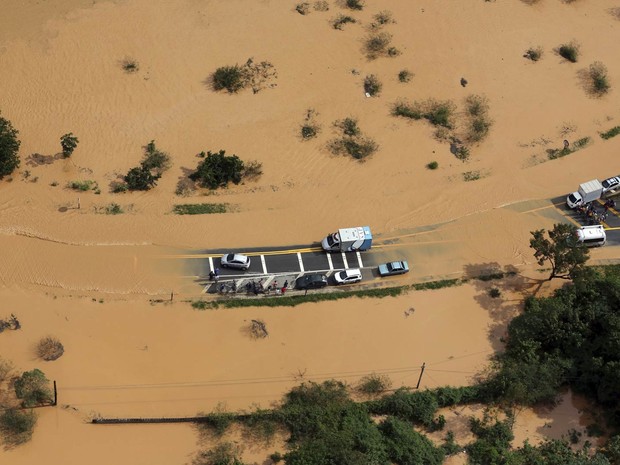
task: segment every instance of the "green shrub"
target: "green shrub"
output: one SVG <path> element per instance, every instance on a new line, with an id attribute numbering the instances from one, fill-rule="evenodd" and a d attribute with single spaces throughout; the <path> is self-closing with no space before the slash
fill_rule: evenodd
<path id="1" fill-rule="evenodd" d="M 336 139 L 330 142 L 329 146 L 333 154 L 349 155 L 356 159 L 361 160 L 375 153 L 378 149 L 378 144 L 373 140 L 369 138 L 357 137 L 345 137 L 338 139 Z"/>
<path id="2" fill-rule="evenodd" d="M 387 447 L 387 453 L 392 463 L 402 464 L 429 465 L 440 465 L 443 463 L 444 455 L 442 448 L 436 448 L 430 440 L 413 429 L 410 424 L 396 418 L 389 417 L 378 425 Z"/>
<path id="3" fill-rule="evenodd" d="M 225 66 L 216 69 L 212 76 L 212 85 L 214 90 L 219 91 L 224 89 L 231 93 L 235 93 L 241 90 L 247 86 L 248 82 L 247 74 L 241 66 L 237 65 L 232 66 Z"/>
<path id="4" fill-rule="evenodd" d="M 361 131 L 358 125 L 357 119 L 350 117 L 348 117 L 342 120 L 337 120 L 334 124 L 334 126 L 342 130 L 344 135 L 352 137 L 361 135 Z"/>
<path id="5" fill-rule="evenodd" d="M 345 24 L 350 23 L 356 23 L 355 19 L 349 16 L 343 15 L 339 15 L 333 20 L 332 21 L 332 26 L 333 28 L 338 30 L 342 30 Z"/>
<path id="6" fill-rule="evenodd" d="M 494 288 L 489 289 L 488 293 L 491 298 L 499 298 L 501 295 L 501 291 L 497 288 L 494 287 Z"/>
<path id="7" fill-rule="evenodd" d="M 171 160 L 169 154 L 158 149 L 157 148 L 153 139 L 143 148 L 145 153 L 141 162 L 141 166 L 146 169 L 160 175 L 171 167 Z"/>
<path id="8" fill-rule="evenodd" d="M 589 69 L 588 74 L 590 81 L 590 89 L 593 94 L 597 96 L 601 96 L 608 92 L 610 88 L 610 86 L 607 75 L 607 68 L 603 63 L 599 62 L 595 62 L 590 65 Z"/>
<path id="9" fill-rule="evenodd" d="M 37 346 L 37 353 L 38 357 L 46 361 L 51 361 L 55 360 L 59 358 L 63 355 L 64 351 L 64 347 L 60 341 L 56 338 L 47 336 L 40 340 Z"/>
<path id="10" fill-rule="evenodd" d="M 10 408 L 3 411 L 0 415 L 0 433 L 6 445 L 14 447 L 29 441 L 31 439 L 37 420 L 36 413 L 32 410 L 27 411 L 14 409 Z"/>
<path id="11" fill-rule="evenodd" d="M 563 44 L 559 47 L 558 52 L 560 56 L 573 63 L 575 63 L 578 61 L 579 53 L 579 45 L 575 42 L 570 42 L 572 43 Z"/>
<path id="12" fill-rule="evenodd" d="M 369 59 L 374 59 L 380 56 L 388 54 L 388 50 L 392 39 L 392 37 L 389 33 L 383 32 L 368 35 L 364 42 L 364 49 L 366 54 Z"/>
<path id="13" fill-rule="evenodd" d="M 68 183 L 67 187 L 74 190 L 85 192 L 90 190 L 96 188 L 97 184 L 96 181 L 90 180 L 85 180 L 83 181 L 72 181 Z"/>
<path id="14" fill-rule="evenodd" d="M 262 167 L 262 163 L 256 160 L 252 160 L 244 163 L 242 174 L 242 178 L 250 180 L 254 180 L 258 178 L 263 174 Z"/>
<path id="15" fill-rule="evenodd" d="M 465 101 L 466 111 L 469 116 L 474 117 L 480 117 L 486 115 L 489 107 L 487 98 L 483 96 L 472 94 L 467 97 Z"/>
<path id="16" fill-rule="evenodd" d="M 139 64 L 136 60 L 132 58 L 126 57 L 125 59 L 121 60 L 120 64 L 122 69 L 127 73 L 129 74 L 137 72 L 139 69 Z"/>
<path id="17" fill-rule="evenodd" d="M 200 204 L 184 204 L 176 205 L 172 208 L 174 213 L 180 215 L 214 214 L 224 213 L 228 211 L 230 205 L 226 203 L 202 203 Z"/>
<path id="18" fill-rule="evenodd" d="M 404 83 L 410 82 L 413 76 L 413 73 L 406 69 L 404 69 L 399 72 L 398 76 L 399 82 Z"/>
<path id="19" fill-rule="evenodd" d="M 421 391 L 412 391 L 407 388 L 399 388 L 392 394 L 375 401 L 368 402 L 367 405 L 370 412 L 377 415 L 387 415 L 394 416 L 401 419 L 429 427 L 433 424 L 435 414 L 439 406 L 436 396 L 432 392 L 427 390 Z"/>
<path id="20" fill-rule="evenodd" d="M 426 165 L 427 168 L 431 170 L 435 170 L 439 167 L 438 162 L 434 161 L 432 161 Z"/>
<path id="21" fill-rule="evenodd" d="M 225 442 L 216 445 L 213 449 L 198 452 L 192 462 L 192 465 L 244 465 L 241 459 L 241 448 L 234 443 L 229 442 Z"/>
<path id="22" fill-rule="evenodd" d="M 79 142 L 78 138 L 71 133 L 63 134 L 60 139 L 63 157 L 67 158 L 70 157 L 77 146 Z"/>
<path id="23" fill-rule="evenodd" d="M 279 452 L 275 452 L 271 454 L 270 453 L 269 459 L 275 464 L 276 464 L 283 460 L 283 457 L 281 453 Z"/>
<path id="24" fill-rule="evenodd" d="M 391 387 L 392 383 L 389 377 L 384 374 L 380 374 L 372 373 L 362 378 L 359 382 L 357 386 L 357 391 L 363 394 L 370 395 L 375 395 L 383 393 Z"/>
<path id="25" fill-rule="evenodd" d="M 345 4 L 347 8 L 360 11 L 364 8 L 364 4 L 362 0 L 345 0 Z"/>
<path id="26" fill-rule="evenodd" d="M 375 75 L 367 75 L 364 80 L 364 88 L 365 92 L 372 96 L 375 96 L 379 94 L 382 88 L 382 84 L 379 80 Z"/>
<path id="27" fill-rule="evenodd" d="M 49 387 L 49 382 L 42 371 L 35 369 L 28 372 L 24 372 L 19 378 L 15 380 L 14 386 L 16 397 L 22 400 L 22 407 L 29 408 L 49 404 L 53 402 L 53 397 Z"/>
<path id="28" fill-rule="evenodd" d="M 124 211 L 120 205 L 116 203 L 111 203 L 105 207 L 105 213 L 109 215 L 113 215 L 122 214 L 124 213 Z"/>
<path id="29" fill-rule="evenodd" d="M 225 187 L 231 182 L 238 185 L 242 179 L 244 167 L 244 162 L 235 155 L 227 156 L 225 150 L 221 150 L 216 153 L 208 152 L 206 158 L 200 162 L 195 172 L 190 175 L 190 179 L 194 180 L 202 187 L 214 189 Z"/>
<path id="30" fill-rule="evenodd" d="M 320 125 L 316 121 L 316 117 L 318 116 L 318 112 L 310 107 L 306 112 L 306 114 L 300 130 L 301 134 L 302 140 L 308 140 L 313 138 L 317 136 L 320 131 Z"/>
<path id="31" fill-rule="evenodd" d="M 603 133 L 600 133 L 601 138 L 605 140 L 607 140 L 616 136 L 620 133 L 620 126 L 616 126 Z"/>
<path id="32" fill-rule="evenodd" d="M 415 102 L 411 104 L 405 101 L 400 101 L 394 104 L 392 108 L 392 115 L 405 117 L 417 120 L 423 118 L 429 121 L 432 125 L 453 129 L 453 124 L 452 120 L 456 107 L 452 101 L 438 101 L 430 99 L 424 102 Z"/>
<path id="33" fill-rule="evenodd" d="M 530 48 L 525 52 L 524 57 L 534 62 L 535 62 L 539 61 L 542 57 L 543 53 L 543 51 L 541 47 L 533 47 L 535 48 Z"/>
<path id="34" fill-rule="evenodd" d="M 13 173 L 13 171 L 20 166 L 20 160 L 18 154 L 19 148 L 21 143 L 17 137 L 20 132 L 14 129 L 10 121 L 0 116 L 0 179 Z"/>
<path id="35" fill-rule="evenodd" d="M 386 10 L 383 10 L 373 16 L 374 20 L 373 24 L 372 22 L 372 27 L 376 27 L 374 28 L 380 27 L 384 25 L 395 23 L 391 12 Z"/>
<path id="36" fill-rule="evenodd" d="M 463 161 L 469 160 L 468 159 L 470 155 L 470 151 L 468 147 L 462 145 L 455 147 L 455 157 L 460 160 Z"/>
<path id="37" fill-rule="evenodd" d="M 462 173 L 463 181 L 468 182 L 478 180 L 481 178 L 481 174 L 479 170 L 475 170 L 473 171 L 469 171 Z"/>
<path id="38" fill-rule="evenodd" d="M 212 412 L 206 415 L 200 413 L 197 415 L 203 417 L 197 425 L 197 427 L 201 434 L 213 433 L 218 436 L 222 436 L 232 424 L 235 418 L 235 414 L 228 412 L 223 404 L 218 404 Z"/>
<path id="39" fill-rule="evenodd" d="M 157 181 L 160 177 L 160 175 L 153 174 L 150 170 L 142 166 L 131 168 L 124 178 L 126 184 L 126 188 L 133 191 L 144 191 L 149 190 L 155 186 Z"/>

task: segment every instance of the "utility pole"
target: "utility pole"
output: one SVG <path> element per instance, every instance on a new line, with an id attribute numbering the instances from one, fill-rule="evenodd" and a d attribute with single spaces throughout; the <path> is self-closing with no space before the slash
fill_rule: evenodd
<path id="1" fill-rule="evenodd" d="M 55 379 L 53 382 L 54 398 L 53 406 L 56 406 L 57 404 L 57 387 Z"/>
<path id="2" fill-rule="evenodd" d="M 416 387 L 416 389 L 420 389 L 419 388 L 421 381 L 425 368 L 425 363 L 424 361 L 422 367 L 421 365 L 421 370 L 420 374 Z"/>

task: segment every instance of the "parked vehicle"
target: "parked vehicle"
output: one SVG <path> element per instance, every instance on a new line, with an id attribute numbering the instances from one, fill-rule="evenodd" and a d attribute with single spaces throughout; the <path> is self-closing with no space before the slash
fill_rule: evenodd
<path id="1" fill-rule="evenodd" d="M 340 271 L 334 274 L 334 277 L 336 284 L 349 284 L 358 282 L 362 280 L 362 275 L 360 269 L 345 269 L 347 270 Z"/>
<path id="2" fill-rule="evenodd" d="M 363 227 L 343 228 L 327 236 L 321 243 L 323 249 L 328 252 L 341 251 L 339 252 L 362 251 L 370 249 L 372 244 L 372 235 L 369 226 L 365 226 Z"/>
<path id="3" fill-rule="evenodd" d="M 379 265 L 378 270 L 379 276 L 383 277 L 404 274 L 409 272 L 408 262 L 403 260 L 404 261 L 396 261 L 383 264 Z"/>
<path id="4" fill-rule="evenodd" d="M 224 254 L 221 259 L 221 266 L 224 268 L 231 268 L 245 270 L 249 269 L 251 263 L 251 259 L 247 256 L 242 254 Z"/>
<path id="5" fill-rule="evenodd" d="M 611 193 L 615 191 L 620 188 L 620 177 L 612 177 L 602 181 L 603 192 L 602 190 L 603 194 L 607 193 Z"/>
<path id="6" fill-rule="evenodd" d="M 593 247 L 602 246 L 606 244 L 606 234 L 604 229 L 602 225 L 594 225 L 590 226 L 584 226 L 577 229 L 575 233 L 576 239 L 577 244 L 582 244 L 588 247 Z"/>
<path id="7" fill-rule="evenodd" d="M 589 181 L 580 185 L 578 190 L 568 195 L 566 200 L 568 206 L 572 209 L 577 207 L 594 201 L 602 197 L 603 191 L 603 187 L 600 181 L 596 180 Z"/>
<path id="8" fill-rule="evenodd" d="M 315 273 L 313 274 L 307 274 L 298 278 L 295 283 L 295 289 L 303 290 L 310 289 L 317 289 L 322 288 L 328 285 L 328 281 L 326 276 L 323 274 Z"/>

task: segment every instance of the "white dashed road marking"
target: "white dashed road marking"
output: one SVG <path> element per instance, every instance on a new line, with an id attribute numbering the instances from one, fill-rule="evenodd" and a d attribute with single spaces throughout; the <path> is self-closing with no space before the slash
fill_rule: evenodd
<path id="1" fill-rule="evenodd" d="M 305 271 L 302 258 L 301 253 L 298 252 L 297 255 L 300 268 L 300 270 L 302 273 L 305 272 Z"/>

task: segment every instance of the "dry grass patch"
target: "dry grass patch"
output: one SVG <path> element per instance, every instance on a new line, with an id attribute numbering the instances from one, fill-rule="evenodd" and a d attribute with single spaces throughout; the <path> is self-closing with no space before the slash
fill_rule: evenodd
<path id="1" fill-rule="evenodd" d="M 48 336 L 40 340 L 37 346 L 37 356 L 42 359 L 46 361 L 51 361 L 56 360 L 62 356 L 64 352 L 64 347 L 62 343 L 56 338 Z"/>

